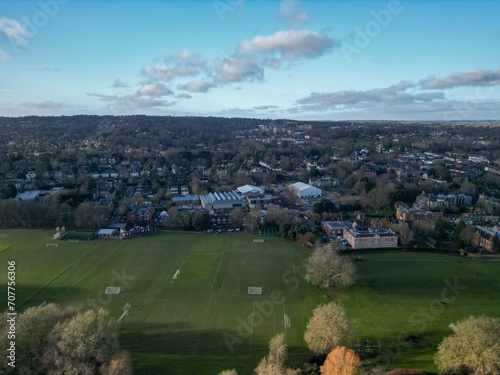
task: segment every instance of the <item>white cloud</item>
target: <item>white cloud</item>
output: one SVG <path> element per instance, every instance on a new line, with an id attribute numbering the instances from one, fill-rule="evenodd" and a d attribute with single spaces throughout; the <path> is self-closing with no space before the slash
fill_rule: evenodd
<path id="1" fill-rule="evenodd" d="M 137 91 L 137 94 L 141 95 L 145 95 L 155 97 L 159 97 L 167 95 L 171 95 L 173 94 L 171 90 L 163 84 L 158 82 L 149 82 L 145 84 Z"/>
<path id="2" fill-rule="evenodd" d="M 253 110 L 271 110 L 278 109 L 278 107 L 273 105 L 261 105 L 263 106 L 259 106 L 253 107 Z"/>
<path id="3" fill-rule="evenodd" d="M 246 40 L 240 43 L 239 48 L 240 53 L 247 54 L 275 54 L 286 60 L 292 60 L 301 58 L 316 57 L 321 55 L 328 51 L 338 44 L 337 42 L 324 34 L 308 30 L 290 30 L 286 31 L 280 30 L 271 35 L 265 36 L 257 36 L 251 39 Z"/>
<path id="4" fill-rule="evenodd" d="M 52 68 L 41 66 L 37 66 L 36 69 L 38 71 L 46 71 L 59 72 L 63 69 L 59 68 Z"/>
<path id="5" fill-rule="evenodd" d="M 415 86 L 407 81 L 403 81 L 399 83 L 386 88 L 380 88 L 361 91 L 359 90 L 345 90 L 327 93 L 321 93 L 313 92 L 308 96 L 298 100 L 299 109 L 317 111 L 335 110 L 351 108 L 369 107 L 375 104 L 380 104 L 393 106 L 417 103 L 426 103 L 445 99 L 444 92 L 409 93 L 405 91 Z"/>
<path id="6" fill-rule="evenodd" d="M 156 99 L 152 97 L 148 96 L 141 96 L 137 94 L 119 96 L 117 95 L 107 95 L 95 93 L 87 93 L 87 95 L 96 97 L 105 102 L 109 102 L 107 108 L 113 111 L 132 111 L 138 109 L 161 107 L 165 107 L 172 106 L 178 102 L 168 102 L 164 100 Z"/>
<path id="7" fill-rule="evenodd" d="M 165 59 L 166 62 L 171 61 L 185 62 L 187 61 L 191 62 L 202 61 L 203 59 L 202 55 L 195 51 L 191 51 L 186 49 L 182 49 L 179 53 L 178 55 L 170 56 Z"/>
<path id="8" fill-rule="evenodd" d="M 182 85 L 178 88 L 191 92 L 200 92 L 205 93 L 211 88 L 215 86 L 214 84 L 203 80 L 195 80 L 183 85 Z"/>
<path id="9" fill-rule="evenodd" d="M 61 109 L 67 107 L 65 104 L 57 102 L 49 101 L 44 101 L 42 102 L 27 102 L 23 103 L 23 106 L 27 108 L 44 109 Z"/>
<path id="10" fill-rule="evenodd" d="M 195 51 L 183 49 L 178 54 L 169 56 L 164 59 L 164 63 L 153 66 L 144 66 L 140 72 L 150 81 L 161 82 L 170 82 L 181 78 L 190 77 L 196 78 L 187 83 L 177 85 L 180 89 L 192 92 L 205 92 L 219 85 L 246 81 L 263 80 L 265 69 L 280 69 L 284 66 L 290 66 L 291 62 L 303 58 L 315 58 L 325 53 L 337 45 L 336 41 L 322 33 L 306 30 L 289 30 L 287 31 L 279 31 L 269 36 L 257 36 L 239 43 L 233 53 L 216 59 L 208 58 Z"/>
<path id="11" fill-rule="evenodd" d="M 298 0 L 283 0 L 280 5 L 280 9 L 278 14 L 278 18 L 284 20 L 289 26 L 296 27 L 301 25 L 309 20 L 309 15 L 307 12 Z"/>
<path id="12" fill-rule="evenodd" d="M 116 88 L 125 88 L 129 87 L 129 84 L 121 79 L 120 78 L 116 78 L 112 85 L 109 87 Z"/>
<path id="13" fill-rule="evenodd" d="M 218 68 L 215 80 L 218 83 L 240 82 L 246 79 L 252 80 L 253 79 L 261 79 L 263 76 L 263 69 L 257 62 L 255 58 L 249 57 L 232 57 L 224 59 Z"/>
<path id="14" fill-rule="evenodd" d="M 22 47 L 26 47 L 27 43 L 26 37 L 28 36 L 28 32 L 20 23 L 15 20 L 2 17 L 0 20 L 0 29 L 6 37 L 13 40 L 17 45 Z"/>
<path id="15" fill-rule="evenodd" d="M 9 60 L 10 56 L 7 53 L 0 49 L 0 63 L 1 61 L 5 61 Z"/>
<path id="16" fill-rule="evenodd" d="M 435 76 L 431 76 L 426 79 L 421 81 L 420 83 L 424 89 L 444 89 L 462 86 L 491 86 L 500 85 L 500 70 L 492 71 L 487 71 L 479 69 L 471 70 L 467 72 L 462 72 L 451 74 L 441 79 L 436 78 Z"/>
<path id="17" fill-rule="evenodd" d="M 171 80 L 177 77 L 184 76 L 193 76 L 199 74 L 199 69 L 196 65 L 191 64 L 183 66 L 179 66 L 171 68 L 163 65 L 157 66 L 147 66 L 142 69 L 142 74 L 157 80 Z"/>

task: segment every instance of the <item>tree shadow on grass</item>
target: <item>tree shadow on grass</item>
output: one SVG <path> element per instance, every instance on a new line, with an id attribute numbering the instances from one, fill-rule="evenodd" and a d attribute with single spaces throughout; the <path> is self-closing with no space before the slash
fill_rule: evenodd
<path id="1" fill-rule="evenodd" d="M 213 329 L 200 329 L 198 325 L 185 321 L 179 321 L 168 323 L 155 323 L 139 322 L 123 323 L 120 329 L 120 340 L 123 349 L 130 351 L 133 360 L 135 373 L 140 375 L 197 374 L 215 374 L 226 369 L 236 368 L 239 374 L 250 374 L 267 351 L 267 347 L 251 349 L 250 351 L 246 340 L 244 345 L 235 345 L 232 349 L 226 344 L 225 337 L 238 337 L 238 332 Z"/>

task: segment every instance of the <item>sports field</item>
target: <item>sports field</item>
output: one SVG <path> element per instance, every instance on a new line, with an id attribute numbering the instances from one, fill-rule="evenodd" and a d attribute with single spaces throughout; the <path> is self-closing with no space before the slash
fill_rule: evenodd
<path id="1" fill-rule="evenodd" d="M 332 294 L 312 287 L 303 280 L 303 264 L 311 251 L 284 239 L 267 240 L 263 243 L 255 243 L 256 236 L 240 233 L 217 235 L 159 233 L 129 240 L 101 239 L 79 243 L 60 241 L 57 247 L 46 247 L 46 243 L 53 243 L 52 231 L 38 232 L 0 231 L 0 266 L 1 286 L 6 284 L 7 260 L 15 260 L 17 265 L 17 305 L 20 310 L 29 306 L 37 306 L 44 301 L 78 306 L 83 309 L 105 307 L 117 318 L 121 315 L 125 304 L 130 303 L 132 308 L 121 324 L 120 338 L 123 347 L 131 352 L 136 374 L 216 374 L 224 369 L 236 368 L 239 374 L 251 374 L 262 356 L 267 352 L 267 343 L 275 333 L 286 332 L 290 364 L 306 360 L 310 356 L 302 337 L 308 319 L 316 305 L 335 299 L 343 303 L 358 332 L 361 345 L 368 338 L 374 347 L 380 339 L 386 353 L 380 360 L 392 367 L 416 368 L 433 371 L 432 355 L 443 336 L 452 333 L 448 325 L 471 314 L 479 315 L 500 316 L 500 263 L 481 262 L 441 255 L 397 253 L 364 254 L 365 262 L 356 262 L 360 277 L 357 283 L 347 291 Z M 105 295 L 106 286 L 122 287 L 119 295 Z M 248 295 L 248 287 L 262 287 L 262 295 Z M 0 306 L 6 306 L 6 288 L 0 291 Z M 291 328 L 284 325 L 284 313 L 289 317 Z"/>

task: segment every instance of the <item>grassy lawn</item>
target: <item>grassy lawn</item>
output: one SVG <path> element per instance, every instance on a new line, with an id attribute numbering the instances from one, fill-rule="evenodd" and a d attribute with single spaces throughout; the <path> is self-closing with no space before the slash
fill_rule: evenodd
<path id="1" fill-rule="evenodd" d="M 303 280 L 303 269 L 310 250 L 283 239 L 254 243 L 256 236 L 238 233 L 217 235 L 162 233 L 122 241 L 114 239 L 99 239 L 77 243 L 61 241 L 58 247 L 46 247 L 46 243 L 52 242 L 53 231 L 37 232 L 0 231 L 0 281 L 5 286 L 8 260 L 17 260 L 17 306 L 19 310 L 38 305 L 44 301 L 76 306 L 82 309 L 105 307 L 118 319 L 126 302 L 133 306 L 121 324 L 120 339 L 123 347 L 131 352 L 136 374 L 218 374 L 222 369 L 236 368 L 239 374 L 250 374 L 267 351 L 268 340 L 277 332 L 286 332 L 290 364 L 307 360 L 310 356 L 303 340 L 304 329 L 312 311 L 317 305 L 332 300 L 323 296 L 327 293 L 342 303 L 353 322 L 361 342 L 367 339 L 374 345 L 379 339 L 387 352 L 379 360 L 392 368 L 417 368 L 434 372 L 432 357 L 441 338 L 451 332 L 447 325 L 470 315 L 500 316 L 500 263 L 476 261 L 436 254 L 392 252 L 362 255 L 367 261 L 357 263 L 360 278 L 355 285 L 346 291 L 332 293 L 316 289 Z M 121 294 L 105 295 L 106 286 L 121 286 Z M 263 295 L 248 295 L 249 286 L 262 287 Z M 0 306 L 6 306 L 6 287 L 0 290 Z M 285 313 L 290 319 L 292 328 L 285 328 L 282 320 Z"/>

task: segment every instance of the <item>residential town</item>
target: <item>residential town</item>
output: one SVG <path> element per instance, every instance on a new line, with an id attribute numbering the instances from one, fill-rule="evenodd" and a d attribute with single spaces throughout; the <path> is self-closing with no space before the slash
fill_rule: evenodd
<path id="1" fill-rule="evenodd" d="M 500 200 L 500 143 L 495 122 L 460 123 L 396 122 L 310 122 L 275 120 L 264 123 L 260 120 L 190 117 L 99 116 L 0 118 L 2 136 L 0 168 L 2 204 L 0 223 L 3 228 L 24 227 L 64 226 L 77 230 L 113 230 L 104 234 L 126 239 L 126 234 L 147 233 L 154 230 L 243 231 L 258 232 L 261 227 L 283 227 L 281 234 L 305 244 L 333 240 L 346 249 L 409 247 L 473 253 L 498 251 Z M 462 220 L 467 229 L 460 238 L 454 229 Z M 24 217 L 19 213 L 11 214 L 9 210 L 31 212 Z"/>

